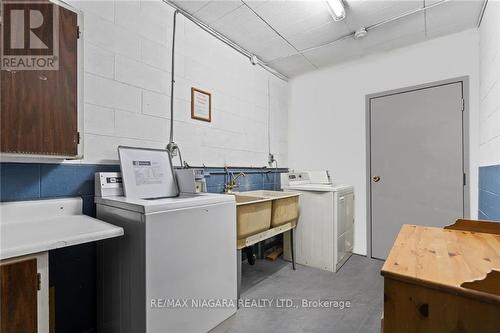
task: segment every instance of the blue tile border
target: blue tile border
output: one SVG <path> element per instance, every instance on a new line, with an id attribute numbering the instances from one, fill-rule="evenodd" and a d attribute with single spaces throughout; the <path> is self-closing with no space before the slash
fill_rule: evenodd
<path id="1" fill-rule="evenodd" d="M 248 169 L 242 168 L 230 168 L 229 170 L 231 175 L 236 175 L 240 172 L 245 173 L 245 176 L 239 177 L 237 181 L 237 186 L 236 191 L 242 191 L 260 190 L 264 189 L 269 190 L 280 190 L 281 188 L 280 174 L 289 171 L 285 168 L 271 169 L 263 168 L 259 169 L 249 168 Z M 205 168 L 206 173 L 207 191 L 213 193 L 222 193 L 224 189 L 224 184 L 228 183 L 228 176 L 224 168 Z"/>
<path id="2" fill-rule="evenodd" d="M 35 164 L 15 163 L 10 163 L 6 164 L 2 163 L 0 167 L 0 201 L 13 201 L 35 199 L 40 198 L 40 170 L 39 165 Z"/>
<path id="3" fill-rule="evenodd" d="M 40 181 L 41 197 L 81 196 L 94 194 L 94 174 L 99 171 L 106 172 L 119 171 L 119 166 L 115 165 L 86 165 L 78 164 L 72 165 L 57 165 L 52 164 L 48 165 L 40 165 Z"/>
<path id="4" fill-rule="evenodd" d="M 9 201 L 32 200 L 48 198 L 81 196 L 84 200 L 84 213 L 91 216 L 95 216 L 95 208 L 93 204 L 94 186 L 94 174 L 99 171 L 106 172 L 120 171 L 119 165 L 91 164 L 54 164 L 32 163 L 9 163 L 1 162 L 0 167 L 0 201 Z M 245 191 L 265 189 L 270 190 L 280 190 L 280 174 L 289 171 L 285 168 L 229 168 L 229 172 L 235 175 L 240 172 L 244 172 L 247 176 L 238 178 L 237 185 L 237 191 Z M 223 193 L 224 185 L 228 180 L 228 175 L 223 167 L 204 168 L 206 173 L 207 191 L 214 193 Z"/>
<path id="5" fill-rule="evenodd" d="M 500 165 L 494 165 L 490 166 L 479 167 L 479 209 L 478 216 L 480 219 L 491 220 L 496 220 L 500 221 Z"/>
<path id="6" fill-rule="evenodd" d="M 491 166 L 479 167 L 479 189 L 500 195 L 500 165 L 493 165 Z"/>
<path id="7" fill-rule="evenodd" d="M 2 162 L 0 165 L 0 174 L 1 178 L 0 187 L 0 202 L 12 201 L 44 199 L 60 197 L 72 197 L 79 196 L 88 200 L 90 195 L 93 202 L 94 188 L 94 173 L 100 171 L 119 171 L 119 165 L 76 164 L 54 164 L 32 163 L 8 163 Z M 84 204 L 83 213 L 92 216 L 95 209 L 88 204 Z"/>

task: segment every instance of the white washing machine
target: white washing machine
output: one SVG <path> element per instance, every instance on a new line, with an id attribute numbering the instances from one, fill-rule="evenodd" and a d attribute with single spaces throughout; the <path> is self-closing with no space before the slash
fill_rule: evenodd
<path id="1" fill-rule="evenodd" d="M 286 174 L 282 180 L 282 187 L 284 191 L 293 191 L 301 193 L 300 206 L 300 215 L 296 229 L 294 233 L 295 255 L 296 263 L 333 272 L 337 271 L 348 259 L 352 255 L 354 231 L 354 186 L 332 184 L 328 171 L 306 171 L 304 172 L 294 172 Z M 284 238 L 285 259 L 289 257 L 289 236 Z"/>
<path id="2" fill-rule="evenodd" d="M 98 218 L 124 228 L 125 235 L 119 239 L 105 242 L 99 250 L 100 284 L 101 303 L 97 313 L 101 332 L 131 333 L 146 332 L 150 333 L 169 332 L 207 332 L 236 313 L 237 279 L 235 242 L 236 236 L 236 208 L 234 196 L 216 194 L 200 193 L 196 194 L 182 194 L 177 198 L 147 199 L 133 199 L 121 196 L 95 197 Z"/>

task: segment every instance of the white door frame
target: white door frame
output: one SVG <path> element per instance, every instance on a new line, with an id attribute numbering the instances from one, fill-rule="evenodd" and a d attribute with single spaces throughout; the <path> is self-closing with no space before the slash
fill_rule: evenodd
<path id="1" fill-rule="evenodd" d="M 367 257 L 372 258 L 372 225 L 371 202 L 372 181 L 371 168 L 371 99 L 381 97 L 399 94 L 419 90 L 455 83 L 462 83 L 462 94 L 464 101 L 464 110 L 462 114 L 462 139 L 463 161 L 464 182 L 463 193 L 463 200 L 464 204 L 463 211 L 463 217 L 470 217 L 470 197 L 469 146 L 469 76 L 464 76 L 455 78 L 392 90 L 366 95 L 365 100 L 366 115 L 365 119 L 366 135 L 366 180 L 367 190 L 366 194 L 367 216 Z M 450 221 L 451 225 L 454 221 Z"/>

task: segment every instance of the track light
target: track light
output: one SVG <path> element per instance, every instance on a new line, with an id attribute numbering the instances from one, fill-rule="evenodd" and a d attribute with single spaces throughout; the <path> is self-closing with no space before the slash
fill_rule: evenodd
<path id="1" fill-rule="evenodd" d="M 336 21 L 340 21 L 344 19 L 346 15 L 345 9 L 342 0 L 327 0 L 326 3 L 331 15 L 335 22 Z"/>

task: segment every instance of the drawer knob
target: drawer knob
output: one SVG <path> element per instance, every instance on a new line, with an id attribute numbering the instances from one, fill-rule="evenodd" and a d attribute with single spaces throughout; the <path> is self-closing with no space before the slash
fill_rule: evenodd
<path id="1" fill-rule="evenodd" d="M 425 303 L 418 306 L 418 310 L 421 316 L 427 318 L 428 318 L 429 314 L 429 305 Z"/>

